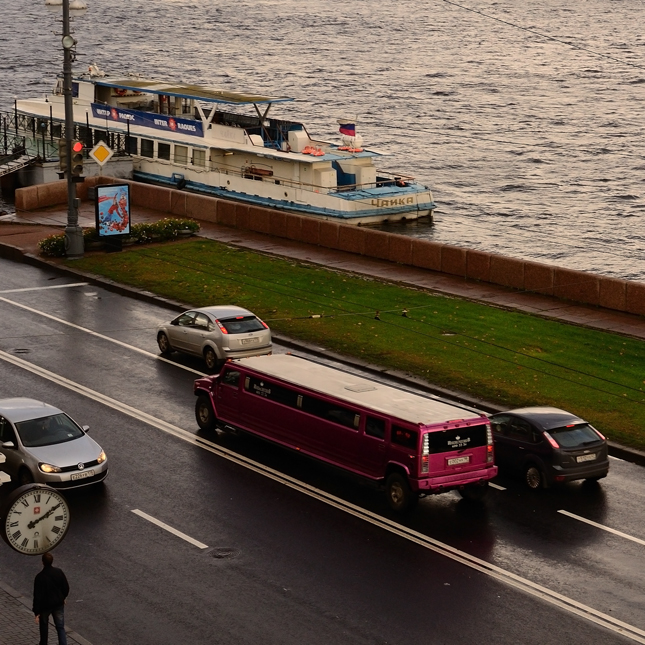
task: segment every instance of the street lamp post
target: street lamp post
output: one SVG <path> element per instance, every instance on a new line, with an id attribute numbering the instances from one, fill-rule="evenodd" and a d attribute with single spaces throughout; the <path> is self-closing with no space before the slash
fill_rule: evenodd
<path id="1" fill-rule="evenodd" d="M 65 120 L 65 143 L 68 161 L 72 159 L 72 143 L 74 132 L 72 85 L 72 49 L 76 43 L 70 32 L 70 0 L 63 0 L 63 28 L 62 43 L 64 52 L 63 75 L 63 85 Z M 84 244 L 82 228 L 78 224 L 78 211 L 79 201 L 76 197 L 76 191 L 71 169 L 69 162 L 65 172 L 67 181 L 68 209 L 67 225 L 65 229 L 65 246 L 67 258 L 82 258 L 84 251 Z"/>

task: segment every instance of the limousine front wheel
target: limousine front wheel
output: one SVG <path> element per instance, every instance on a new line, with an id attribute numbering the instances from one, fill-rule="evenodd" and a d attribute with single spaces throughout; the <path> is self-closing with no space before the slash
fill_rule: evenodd
<path id="1" fill-rule="evenodd" d="M 406 478 L 401 474 L 396 472 L 389 475 L 386 481 L 386 493 L 389 504 L 394 511 L 403 511 L 411 507 L 418 501 L 418 497 L 411 490 Z"/>
<path id="2" fill-rule="evenodd" d="M 195 414 L 197 422 L 201 430 L 208 431 L 214 431 L 216 428 L 216 418 L 209 398 L 205 395 L 198 395 L 195 407 Z"/>

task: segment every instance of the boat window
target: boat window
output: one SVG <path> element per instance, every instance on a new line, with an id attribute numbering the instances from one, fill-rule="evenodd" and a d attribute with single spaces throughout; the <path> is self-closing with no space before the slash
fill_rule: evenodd
<path id="1" fill-rule="evenodd" d="M 186 165 L 188 164 L 188 148 L 185 146 L 174 145 L 174 163 Z"/>
<path id="2" fill-rule="evenodd" d="M 153 158 L 154 154 L 154 143 L 152 140 L 141 138 L 141 150 L 140 154 L 144 157 Z"/>
<path id="3" fill-rule="evenodd" d="M 195 149 L 193 152 L 193 165 L 203 167 L 206 165 L 205 158 L 205 150 L 199 150 Z"/>
<path id="4" fill-rule="evenodd" d="M 170 161 L 170 144 L 163 143 L 159 142 L 158 145 L 158 158 Z"/>
<path id="5" fill-rule="evenodd" d="M 138 152 L 138 138 L 130 136 L 126 138 L 126 150 L 128 154 L 136 155 Z"/>

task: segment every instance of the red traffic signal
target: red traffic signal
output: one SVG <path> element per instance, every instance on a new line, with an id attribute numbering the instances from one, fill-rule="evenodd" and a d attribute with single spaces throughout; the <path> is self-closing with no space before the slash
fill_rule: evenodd
<path id="1" fill-rule="evenodd" d="M 83 171 L 83 163 L 84 159 L 83 154 L 83 149 L 84 147 L 81 141 L 76 140 L 72 142 L 71 171 L 72 176 L 81 176 Z"/>

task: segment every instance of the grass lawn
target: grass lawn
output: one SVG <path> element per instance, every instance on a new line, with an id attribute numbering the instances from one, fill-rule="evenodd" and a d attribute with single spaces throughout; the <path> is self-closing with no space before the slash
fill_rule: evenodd
<path id="1" fill-rule="evenodd" d="M 502 406 L 549 405 L 564 408 L 589 420 L 611 440 L 645 450 L 645 342 L 616 335 L 578 327 L 450 297 L 233 248 L 209 239 L 149 247 L 135 247 L 118 254 L 95 254 L 68 265 L 196 306 L 215 304 L 234 304 L 250 309 L 269 324 L 274 331 L 386 367 L 405 371 L 440 386 L 476 395 Z"/>

